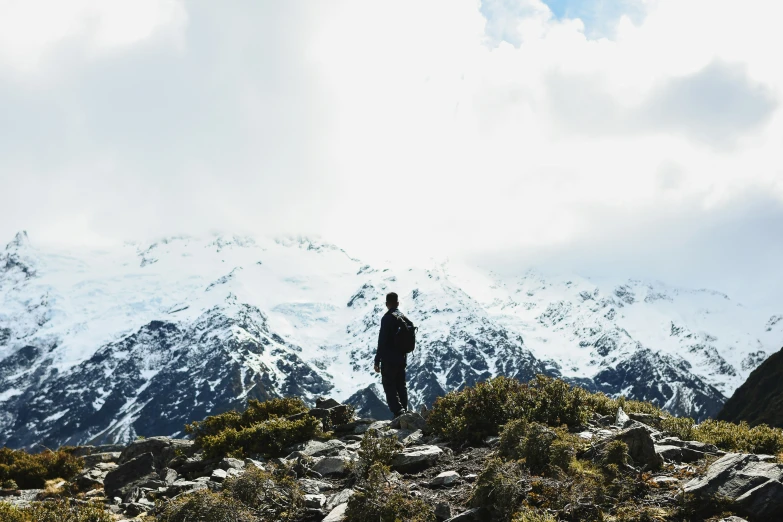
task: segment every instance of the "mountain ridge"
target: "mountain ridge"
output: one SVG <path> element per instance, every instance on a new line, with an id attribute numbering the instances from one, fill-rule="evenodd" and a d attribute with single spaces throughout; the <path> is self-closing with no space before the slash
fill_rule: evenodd
<path id="1" fill-rule="evenodd" d="M 149 245 L 129 242 L 118 248 L 92 252 L 37 248 L 24 233 L 19 233 L 0 255 L 0 440 L 15 445 L 127 441 L 144 434 L 179 434 L 188 409 L 204 416 L 239 407 L 244 400 L 294 394 L 310 399 L 327 392 L 383 417 L 381 392 L 371 364 L 385 292 L 400 292 L 404 310 L 420 327 L 420 344 L 410 359 L 408 372 L 412 405 L 429 404 L 439 395 L 500 374 L 527 380 L 537 373 L 556 376 L 595 391 L 653 401 L 675 413 L 701 419 L 715 415 L 731 391 L 764 356 L 783 328 L 771 315 L 744 310 L 720 292 L 673 289 L 658 283 L 630 280 L 621 285 L 603 286 L 585 279 L 547 277 L 531 269 L 514 278 L 452 262 L 405 268 L 366 265 L 337 246 L 301 236 L 268 239 L 235 236 L 166 238 Z M 177 404 L 183 414 L 162 415 L 161 401 Z M 724 319 L 742 313 L 734 326 Z"/>

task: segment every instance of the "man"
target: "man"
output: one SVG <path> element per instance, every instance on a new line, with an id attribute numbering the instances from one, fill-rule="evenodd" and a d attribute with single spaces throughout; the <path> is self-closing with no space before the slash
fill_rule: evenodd
<path id="1" fill-rule="evenodd" d="M 398 309 L 398 295 L 391 291 L 386 297 L 387 313 L 382 317 L 374 368 L 376 372 L 380 372 L 382 376 L 382 382 L 388 405 L 395 418 L 407 411 L 408 399 L 405 376 L 405 371 L 407 360 L 407 355 L 396 348 L 394 343 L 395 335 L 399 327 L 398 315 L 404 317 Z"/>

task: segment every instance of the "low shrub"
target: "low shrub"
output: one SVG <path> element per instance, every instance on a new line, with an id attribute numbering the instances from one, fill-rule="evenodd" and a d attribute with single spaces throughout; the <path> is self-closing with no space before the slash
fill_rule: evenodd
<path id="1" fill-rule="evenodd" d="M 525 495 L 528 477 L 519 461 L 511 461 L 505 462 L 498 458 L 490 458 L 477 478 L 471 497 L 470 502 L 473 507 L 483 507 L 489 510 L 498 520 L 509 520 L 513 513 L 517 512 L 520 508 Z"/>
<path id="2" fill-rule="evenodd" d="M 304 507 L 304 498 L 301 490 L 296 480 L 284 470 L 277 468 L 269 472 L 251 466 L 241 475 L 227 479 L 224 483 L 224 493 L 240 502 L 249 508 L 252 513 L 263 520 L 271 520 L 287 522 L 296 520 Z"/>
<path id="3" fill-rule="evenodd" d="M 552 515 L 541 511 L 528 508 L 523 508 L 522 510 L 514 514 L 510 522 L 557 522 L 557 519 Z"/>
<path id="4" fill-rule="evenodd" d="M 615 517 L 616 522 L 665 522 L 669 521 L 672 514 L 671 510 L 659 507 L 641 506 L 634 504 L 619 507 L 617 511 Z"/>
<path id="5" fill-rule="evenodd" d="M 527 435 L 530 423 L 524 418 L 519 418 L 510 421 L 504 425 L 500 434 L 498 449 L 499 453 L 505 458 L 515 460 L 522 458 L 522 445 Z"/>
<path id="6" fill-rule="evenodd" d="M 516 380 L 500 376 L 477 384 L 472 387 L 467 387 L 460 391 L 453 391 L 435 401 L 427 422 L 435 433 L 455 443 L 479 443 L 489 436 L 498 434 L 499 427 L 514 418 L 512 412 L 517 409 L 514 404 L 515 399 L 521 395 L 525 386 Z"/>
<path id="7" fill-rule="evenodd" d="M 215 493 L 208 490 L 201 490 L 196 492 L 179 496 L 167 503 L 158 517 L 158 522 L 262 522 L 252 512 L 249 508 L 237 500 L 221 493 Z"/>
<path id="8" fill-rule="evenodd" d="M 500 436 L 499 453 L 506 458 L 514 460 L 522 459 L 531 472 L 535 474 L 545 473 L 555 466 L 567 472 L 574 462 L 580 442 L 577 437 L 568 433 L 565 427 L 552 429 L 538 422 L 529 423 L 524 419 L 515 419 L 506 424 Z"/>
<path id="9" fill-rule="evenodd" d="M 2 488 L 5 489 L 10 489 L 14 490 L 18 489 L 18 485 L 16 481 L 12 479 L 7 479 L 2 482 Z"/>
<path id="10" fill-rule="evenodd" d="M 402 446 L 395 437 L 383 437 L 374 429 L 369 429 L 364 435 L 360 443 L 359 449 L 357 453 L 358 457 L 355 468 L 356 477 L 363 480 L 368 478 L 369 471 L 374 465 L 379 464 L 383 466 L 389 466 L 392 462 L 394 458 L 401 450 Z"/>
<path id="11" fill-rule="evenodd" d="M 0 501 L 0 520 L 4 522 L 33 522 L 29 515 L 22 510 L 4 501 Z"/>
<path id="12" fill-rule="evenodd" d="M 693 440 L 693 430 L 696 423 L 690 418 L 684 418 L 665 415 L 661 423 L 661 429 L 665 434 L 677 437 L 682 440 Z"/>
<path id="13" fill-rule="evenodd" d="M 34 489 L 43 488 L 47 480 L 61 477 L 68 480 L 76 476 L 83 467 L 83 459 L 76 457 L 65 451 L 54 451 L 46 450 L 40 453 L 32 454 L 22 450 L 13 450 L 3 446 L 0 450 L 0 482 L 11 480 L 15 481 L 21 489 Z"/>
<path id="14" fill-rule="evenodd" d="M 396 487 L 386 480 L 390 470 L 379 463 L 374 463 L 369 469 L 366 480 L 362 481 L 356 492 L 348 501 L 345 520 L 353 522 L 435 522 L 436 519 L 433 508 L 422 500 L 413 498 L 402 488 Z"/>
<path id="15" fill-rule="evenodd" d="M 693 427 L 692 434 L 693 440 L 713 444 L 724 451 L 734 451 L 763 454 L 776 454 L 783 451 L 783 430 L 762 424 L 751 428 L 745 421 L 735 424 L 728 422 L 709 419 Z"/>
<path id="16" fill-rule="evenodd" d="M 114 520 L 110 513 L 104 510 L 103 506 L 99 503 L 77 503 L 67 499 L 60 499 L 40 502 L 33 502 L 29 506 L 19 510 L 28 518 L 17 519 L 24 522 L 113 522 Z M 0 519 L 5 522 L 4 517 Z"/>
<path id="17" fill-rule="evenodd" d="M 200 438 L 196 443 L 204 450 L 204 454 L 208 458 L 228 456 L 243 457 L 253 454 L 261 454 L 273 456 L 282 456 L 283 450 L 291 445 L 309 440 L 322 434 L 322 425 L 320 420 L 309 415 L 305 415 L 292 421 L 281 417 L 277 417 L 254 424 L 246 428 L 238 429 L 231 427 L 223 430 L 213 435 L 207 435 Z"/>
<path id="18" fill-rule="evenodd" d="M 226 430 L 232 428 L 238 431 L 251 426 L 274 418 L 285 417 L 296 414 L 308 412 L 308 408 L 300 398 L 278 398 L 262 402 L 254 399 L 249 399 L 247 408 L 244 412 L 230 411 L 208 417 L 201 421 L 196 421 L 185 426 L 186 432 L 192 434 L 198 444 L 204 437 L 217 435 Z"/>
<path id="19" fill-rule="evenodd" d="M 626 443 L 621 440 L 613 440 L 607 444 L 607 445 L 604 449 L 604 453 L 601 462 L 603 466 L 612 465 L 622 467 L 629 463 L 630 458 L 629 453 L 629 449 Z"/>

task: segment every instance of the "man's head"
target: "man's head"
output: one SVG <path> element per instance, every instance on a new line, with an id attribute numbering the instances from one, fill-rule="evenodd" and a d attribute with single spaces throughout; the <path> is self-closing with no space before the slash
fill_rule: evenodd
<path id="1" fill-rule="evenodd" d="M 398 308 L 398 295 L 394 292 L 389 292 L 386 297 L 386 306 L 388 310 L 393 310 Z"/>

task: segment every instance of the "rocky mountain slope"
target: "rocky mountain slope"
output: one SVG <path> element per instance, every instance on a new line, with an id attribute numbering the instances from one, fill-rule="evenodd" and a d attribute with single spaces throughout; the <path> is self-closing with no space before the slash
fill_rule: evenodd
<path id="1" fill-rule="evenodd" d="M 184 421 L 236 407 L 251 398 L 298 395 L 309 401 L 326 393 L 359 406 L 360 413 L 382 418 L 388 415 L 371 362 L 386 291 L 398 291 L 404 312 L 419 326 L 419 346 L 408 362 L 412 407 L 429 403 L 442 393 L 500 374 L 526 380 L 538 372 L 558 376 L 591 389 L 655 402 L 672 412 L 700 419 L 715 415 L 732 392 L 783 339 L 783 320 L 765 310 L 748 310 L 719 292 L 670 288 L 660 283 L 639 281 L 607 282 L 526 271 L 512 278 L 452 261 L 421 267 L 369 266 L 333 245 L 298 237 L 268 239 L 239 237 L 169 238 L 150 245 L 132 243 L 99 252 L 38 247 L 22 232 L 0 254 L 0 442 L 14 447 L 131 441 L 138 435 L 180 435 Z"/>
<path id="2" fill-rule="evenodd" d="M 783 427 L 783 349 L 768 358 L 752 372 L 746 381 L 734 393 L 716 417 L 719 419 L 737 423 L 745 421 L 752 426 L 763 424 L 775 427 Z"/>
<path id="3" fill-rule="evenodd" d="M 145 520 L 165 520 L 169 505 L 188 506 L 186 499 L 205 494 L 211 500 L 209 512 L 196 503 L 183 510 L 176 521 L 195 515 L 201 520 L 229 520 L 218 500 L 222 493 L 235 494 L 243 477 L 254 487 L 252 496 L 272 511 L 285 511 L 285 521 L 350 522 L 350 503 L 375 486 L 356 477 L 363 461 L 381 456 L 361 451 L 368 439 L 397 441 L 383 485 L 385 495 L 378 501 L 389 502 L 390 493 L 396 492 L 395 502 L 416 501 L 433 516 L 416 520 L 456 522 L 508 521 L 510 507 L 532 516 L 512 520 L 653 520 L 677 522 L 694 522 L 712 514 L 730 512 L 746 515 L 749 520 L 778 520 L 783 514 L 783 466 L 773 456 L 723 451 L 714 445 L 669 435 L 659 430 L 660 418 L 649 414 L 627 414 L 620 408 L 614 416 L 593 414 L 575 438 L 583 448 L 577 454 L 583 465 L 594 465 L 593 474 L 606 473 L 613 477 L 607 487 L 622 499 L 598 493 L 600 487 L 576 468 L 568 472 L 535 472 L 525 464 L 517 468 L 510 462 L 493 476 L 492 469 L 504 455 L 503 438 L 488 437 L 478 444 L 452 445 L 435 435 L 425 414 L 409 413 L 389 422 L 357 417 L 333 426 L 334 439 L 312 439 L 284 449 L 284 458 L 255 455 L 244 458 L 210 457 L 191 440 L 156 437 L 140 439 L 125 445 L 79 446 L 72 453 L 84 457 L 85 467 L 68 485 L 61 482 L 59 495 L 107 511 L 113 520 L 129 520 L 145 514 Z M 39 490 L 3 491 L 0 500 L 24 508 L 45 495 Z M 625 453 L 622 467 L 606 464 L 608 447 L 620 443 Z M 240 507 L 226 503 L 223 509 L 233 510 L 232 520 L 272 520 L 276 517 L 239 517 Z M 744 517 L 709 517 L 718 522 L 745 522 Z M 343 405 L 323 409 L 334 400 L 321 401 L 319 412 L 328 414 Z M 284 469 L 288 482 L 276 482 L 275 470 Z M 488 498 L 483 500 L 480 492 L 497 480 Z M 584 501 L 580 503 L 555 498 L 557 494 Z M 603 498 L 600 508 L 587 500 Z M 722 504 L 712 504 L 720 497 Z M 387 509 L 401 509 L 390 504 Z"/>

